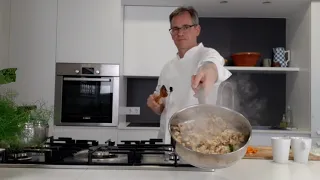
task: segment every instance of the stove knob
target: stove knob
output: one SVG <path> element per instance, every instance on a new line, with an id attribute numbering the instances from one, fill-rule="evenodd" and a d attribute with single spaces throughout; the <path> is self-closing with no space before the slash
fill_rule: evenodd
<path id="1" fill-rule="evenodd" d="M 100 74 L 100 71 L 98 70 L 96 70 L 96 74 Z"/>
<path id="2" fill-rule="evenodd" d="M 77 75 L 80 71 L 79 70 L 75 70 L 75 72 Z"/>

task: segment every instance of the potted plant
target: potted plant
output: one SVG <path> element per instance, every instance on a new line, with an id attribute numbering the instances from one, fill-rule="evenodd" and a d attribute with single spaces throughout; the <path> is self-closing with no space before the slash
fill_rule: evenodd
<path id="1" fill-rule="evenodd" d="M 7 90 L 4 92 L 0 93 L 0 148 L 6 148 L 10 147 L 10 150 L 18 150 L 25 146 L 35 146 L 41 144 L 48 137 L 49 121 L 51 120 L 53 113 L 53 107 L 47 107 L 45 102 L 41 101 L 38 101 L 33 104 L 20 106 L 15 103 L 15 98 L 18 94 L 11 90 Z M 17 68 L 9 68 L 0 70 L 0 86 L 6 84 L 11 83 L 16 81 L 16 74 Z"/>
<path id="2" fill-rule="evenodd" d="M 14 91 L 7 90 L 4 92 L 0 93 L 0 147 L 5 148 L 9 147 L 14 149 L 20 146 L 18 134 L 23 131 L 23 126 L 29 119 L 29 115 L 27 112 L 20 110 L 14 100 L 17 95 Z M 16 81 L 16 72 L 17 68 L 8 68 L 0 70 L 0 86 L 6 84 L 11 83 Z"/>

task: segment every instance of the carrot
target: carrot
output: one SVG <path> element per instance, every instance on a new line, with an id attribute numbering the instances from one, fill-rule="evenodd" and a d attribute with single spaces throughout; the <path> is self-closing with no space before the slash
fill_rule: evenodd
<path id="1" fill-rule="evenodd" d="M 248 146 L 246 153 L 247 154 L 253 154 L 257 153 L 258 150 L 257 149 L 250 146 Z"/>

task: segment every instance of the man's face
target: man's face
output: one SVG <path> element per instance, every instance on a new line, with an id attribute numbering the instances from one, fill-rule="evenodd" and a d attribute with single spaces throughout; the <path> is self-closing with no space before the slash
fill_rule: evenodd
<path id="1" fill-rule="evenodd" d="M 193 45 L 197 43 L 197 37 L 199 36 L 200 32 L 200 27 L 199 25 L 195 26 L 192 21 L 191 15 L 187 12 L 186 12 L 174 17 L 171 22 L 171 35 L 173 40 L 178 49 L 191 48 L 189 47 L 195 46 Z"/>

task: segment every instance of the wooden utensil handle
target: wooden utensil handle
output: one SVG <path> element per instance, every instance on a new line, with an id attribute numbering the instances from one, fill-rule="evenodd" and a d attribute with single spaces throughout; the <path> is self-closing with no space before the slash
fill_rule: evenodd
<path id="1" fill-rule="evenodd" d="M 160 95 L 156 97 L 155 98 L 155 102 L 159 104 L 159 103 L 161 96 Z"/>

